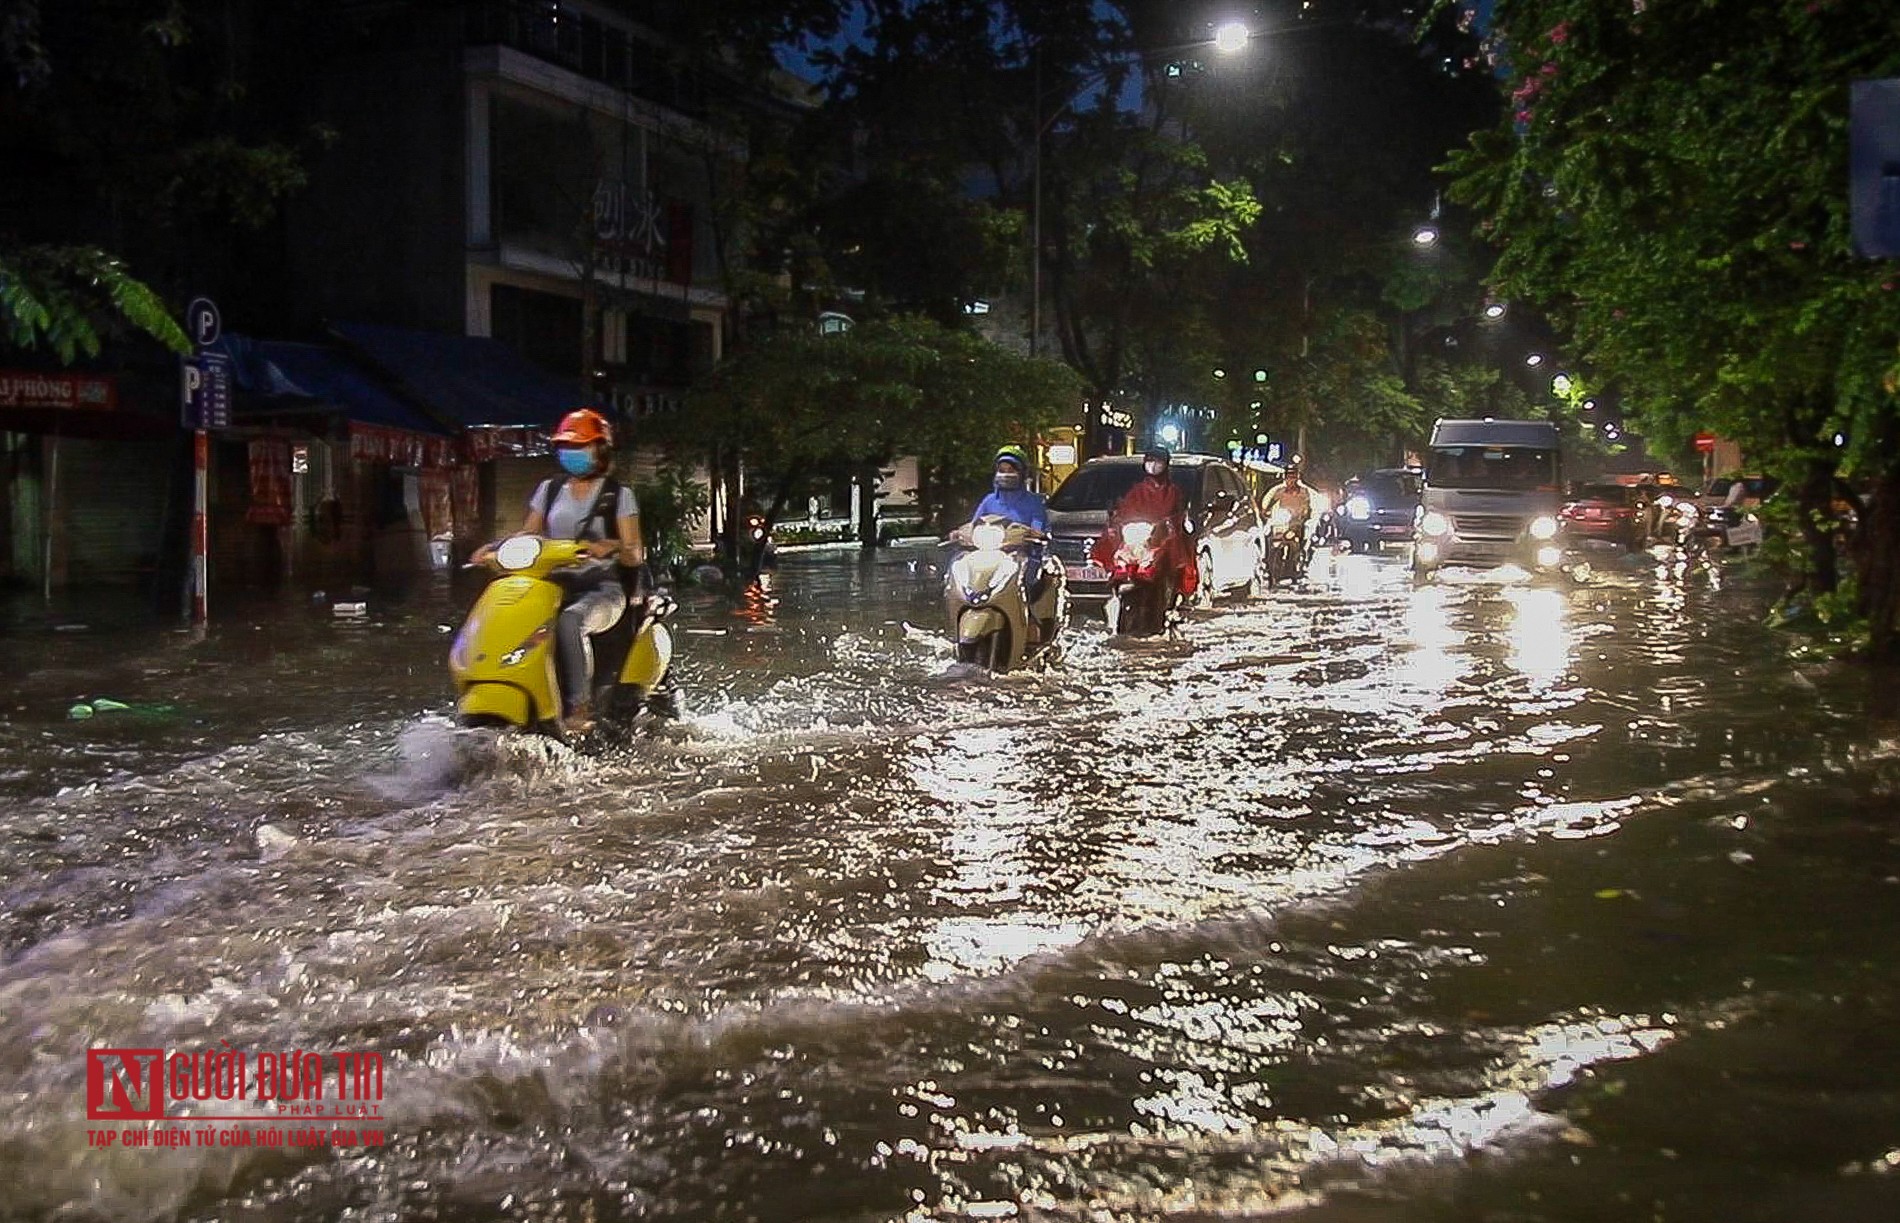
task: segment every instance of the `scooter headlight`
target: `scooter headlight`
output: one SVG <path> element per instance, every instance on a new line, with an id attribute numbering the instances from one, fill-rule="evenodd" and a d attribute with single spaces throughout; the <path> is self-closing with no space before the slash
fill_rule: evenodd
<path id="1" fill-rule="evenodd" d="M 519 664 L 533 651 L 548 640 L 551 635 L 551 626 L 543 625 L 515 648 L 502 655 L 499 661 L 501 666 L 513 666 Z"/>
<path id="2" fill-rule="evenodd" d="M 1554 517 L 1543 515 L 1534 519 L 1529 526 L 1529 533 L 1532 538 L 1538 540 L 1549 540 L 1554 538 L 1557 533 L 1558 525 Z"/>
<path id="3" fill-rule="evenodd" d="M 1141 549 L 1148 546 L 1153 535 L 1153 524 L 1145 522 L 1131 522 L 1124 525 L 1122 535 L 1124 544 L 1132 549 Z"/>
<path id="4" fill-rule="evenodd" d="M 993 523 L 985 523 L 975 527 L 972 532 L 972 538 L 975 549 L 981 551 L 997 551 L 1002 549 L 1006 536 L 1005 529 L 1000 525 Z"/>
<path id="5" fill-rule="evenodd" d="M 1347 502 L 1347 513 L 1354 521 L 1365 521 L 1369 519 L 1372 509 L 1369 499 L 1363 496 L 1355 496 Z"/>
<path id="6" fill-rule="evenodd" d="M 526 569 L 535 563 L 541 551 L 541 542 L 536 536 L 520 535 L 504 541 L 495 552 L 497 562 L 503 569 L 514 570 Z"/>
<path id="7" fill-rule="evenodd" d="M 1536 555 L 1537 564 L 1543 568 L 1555 568 L 1562 561 L 1562 552 L 1557 546 L 1547 544 L 1539 548 Z"/>
<path id="8" fill-rule="evenodd" d="M 1271 512 L 1269 518 L 1269 526 L 1276 530 L 1283 529 L 1291 525 L 1292 516 L 1289 510 L 1281 506 L 1276 506 Z"/>
<path id="9" fill-rule="evenodd" d="M 1450 523 L 1445 515 L 1437 511 L 1428 511 L 1423 514 L 1419 524 L 1419 533 L 1428 536 L 1442 536 L 1450 533 Z"/>
<path id="10" fill-rule="evenodd" d="M 1698 516 L 1698 509 L 1693 503 L 1683 502 L 1677 508 L 1677 515 L 1683 522 L 1694 522 Z"/>

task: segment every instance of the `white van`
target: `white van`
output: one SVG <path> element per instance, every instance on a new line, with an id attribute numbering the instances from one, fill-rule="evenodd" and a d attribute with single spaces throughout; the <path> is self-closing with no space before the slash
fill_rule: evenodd
<path id="1" fill-rule="evenodd" d="M 1555 569 L 1563 562 L 1557 535 L 1562 483 L 1558 427 L 1548 421 L 1484 420 L 1440 420 L 1435 424 L 1425 462 L 1425 474 L 1413 560 L 1414 572 L 1423 575 L 1446 565 L 1493 566 L 1512 562 L 1532 571 Z"/>

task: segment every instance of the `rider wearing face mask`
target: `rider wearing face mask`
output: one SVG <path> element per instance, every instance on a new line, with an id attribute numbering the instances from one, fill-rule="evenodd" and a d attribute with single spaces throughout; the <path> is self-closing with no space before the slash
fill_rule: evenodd
<path id="1" fill-rule="evenodd" d="M 570 733 L 584 733 L 593 726 L 591 703 L 593 657 L 590 638 L 613 627 L 629 607 L 629 586 L 636 584 L 647 559 L 633 490 L 610 475 L 612 438 L 610 425 L 598 411 L 582 408 L 565 415 L 550 438 L 564 475 L 543 481 L 530 499 L 520 533 L 585 542 L 594 562 L 561 573 L 567 595 L 557 622 L 556 656 L 564 705 L 563 727 Z M 495 553 L 495 544 L 478 549 L 471 563 L 486 563 Z"/>
<path id="2" fill-rule="evenodd" d="M 1026 487 L 1028 464 L 1026 451 L 1019 445 L 1005 445 L 997 451 L 994 461 L 993 490 L 975 507 L 970 520 L 972 524 L 986 516 L 999 516 L 1046 534 L 1047 512 L 1044 498 Z"/>
<path id="3" fill-rule="evenodd" d="M 1194 594 L 1198 581 L 1191 538 L 1186 526 L 1186 502 L 1171 476 L 1171 454 L 1166 448 L 1154 447 L 1143 456 L 1143 477 L 1128 490 L 1110 511 L 1104 533 L 1097 540 L 1091 560 L 1105 568 L 1113 567 L 1113 552 L 1120 542 L 1122 524 L 1133 521 L 1153 522 L 1159 534 L 1164 570 L 1173 574 L 1173 589 L 1183 597 Z"/>

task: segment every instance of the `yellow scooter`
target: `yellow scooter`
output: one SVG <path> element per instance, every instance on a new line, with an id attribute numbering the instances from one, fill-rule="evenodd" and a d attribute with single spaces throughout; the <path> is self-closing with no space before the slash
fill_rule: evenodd
<path id="1" fill-rule="evenodd" d="M 502 573 L 488 584 L 452 643 L 449 668 L 456 686 L 458 719 L 462 724 L 513 727 L 561 739 L 562 700 L 555 662 L 556 624 L 566 591 L 554 575 L 560 570 L 592 561 L 585 543 L 518 534 L 499 544 L 492 561 Z M 642 709 L 662 718 L 678 717 L 678 695 L 670 674 L 672 639 L 666 624 L 676 607 L 668 594 L 658 591 L 631 605 L 612 629 L 593 637 L 595 708 L 602 729 L 625 729 Z"/>

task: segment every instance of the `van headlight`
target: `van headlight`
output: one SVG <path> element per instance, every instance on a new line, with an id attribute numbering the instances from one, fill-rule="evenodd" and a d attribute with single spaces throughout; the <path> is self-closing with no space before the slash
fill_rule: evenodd
<path id="1" fill-rule="evenodd" d="M 1554 517 L 1547 515 L 1534 518 L 1529 527 L 1529 533 L 1532 538 L 1538 540 L 1549 540 L 1554 538 L 1558 530 L 1558 525 Z"/>
<path id="2" fill-rule="evenodd" d="M 1437 511 L 1428 511 L 1423 514 L 1419 524 L 1419 531 L 1423 534 L 1429 536 L 1442 536 L 1450 533 L 1450 523 L 1446 516 Z"/>
<path id="3" fill-rule="evenodd" d="M 1349 517 L 1356 521 L 1365 521 L 1369 519 L 1372 508 L 1369 499 L 1363 496 L 1355 496 L 1348 501 L 1346 509 Z"/>
<path id="4" fill-rule="evenodd" d="M 495 554 L 497 563 L 504 569 L 519 570 L 531 567 L 538 559 L 541 549 L 541 540 L 532 535 L 519 535 L 504 541 L 497 549 Z"/>

